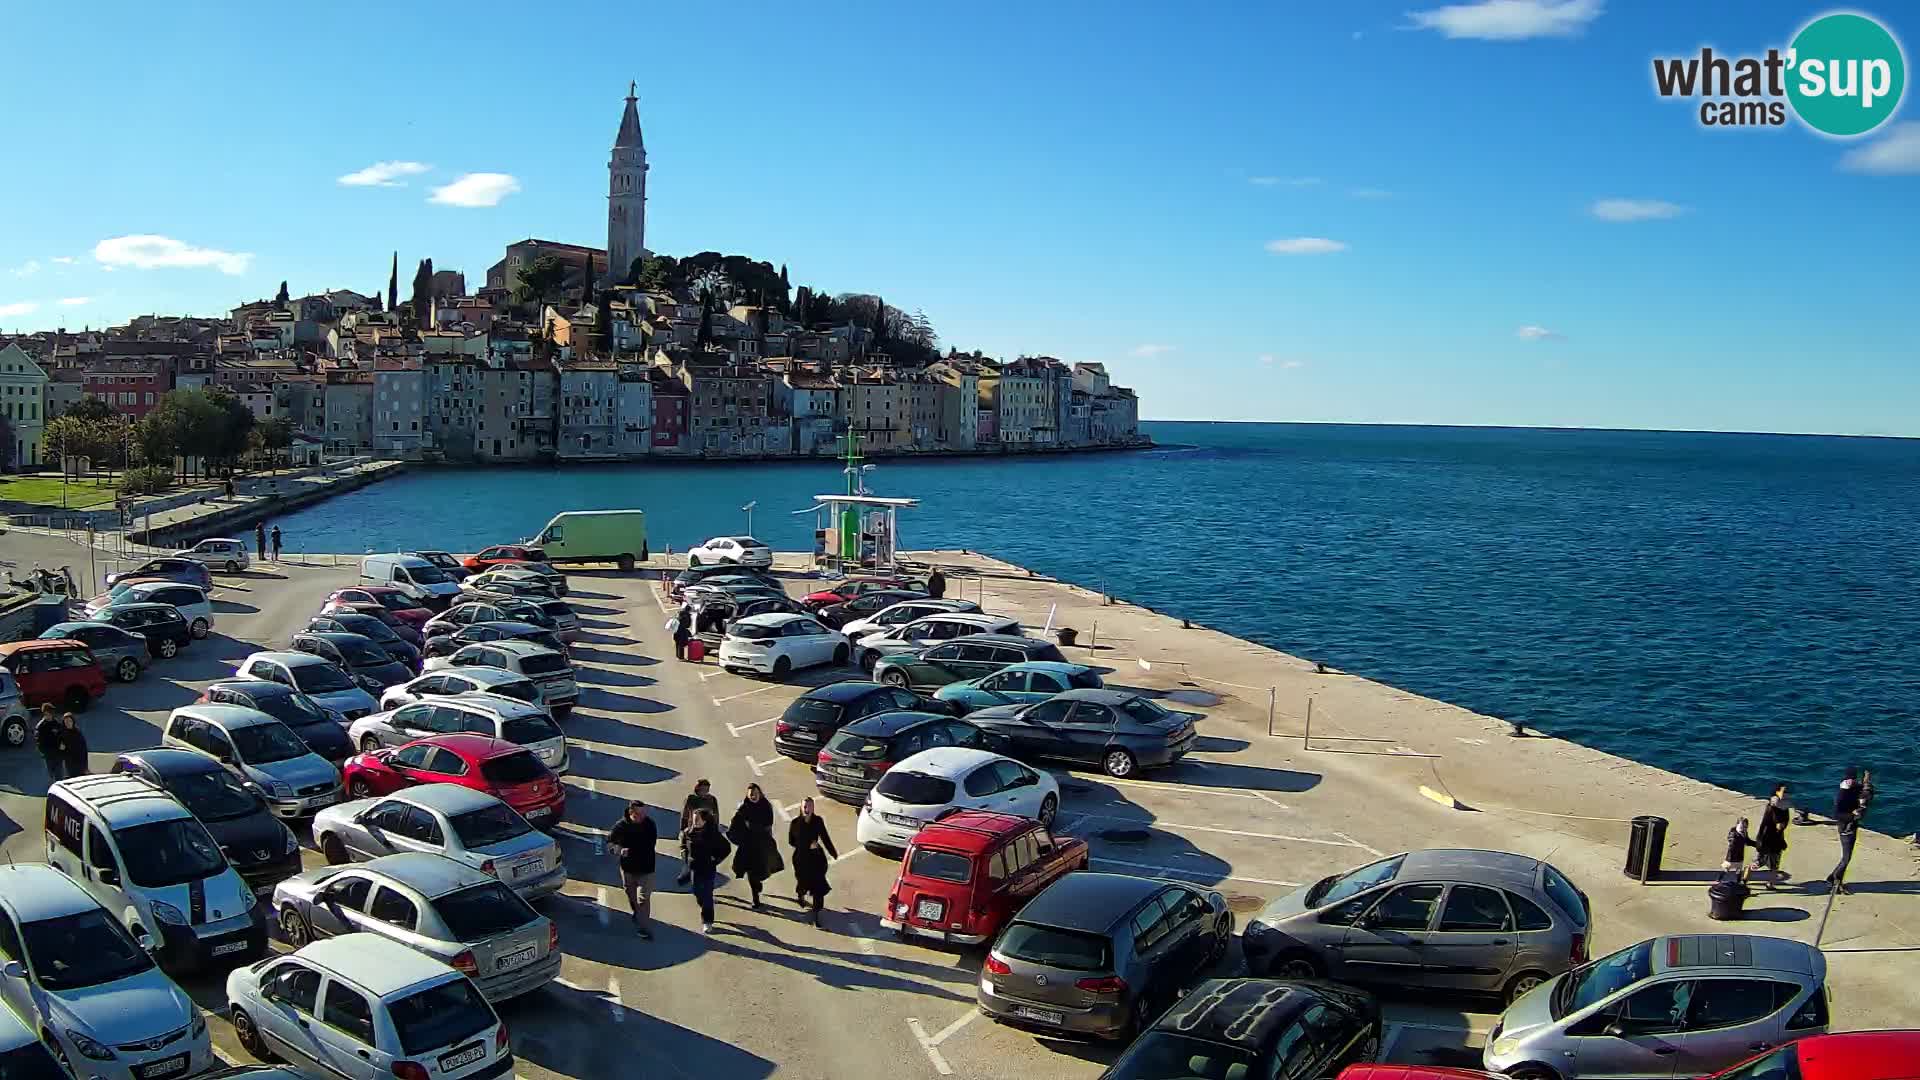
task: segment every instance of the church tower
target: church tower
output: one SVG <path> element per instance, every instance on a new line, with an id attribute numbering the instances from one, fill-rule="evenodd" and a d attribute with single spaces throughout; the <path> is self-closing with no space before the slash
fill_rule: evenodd
<path id="1" fill-rule="evenodd" d="M 607 226 L 608 284 L 625 280 L 633 261 L 645 253 L 644 238 L 647 162 L 638 115 L 634 84 L 630 83 L 624 111 L 609 163 L 610 176 Z"/>

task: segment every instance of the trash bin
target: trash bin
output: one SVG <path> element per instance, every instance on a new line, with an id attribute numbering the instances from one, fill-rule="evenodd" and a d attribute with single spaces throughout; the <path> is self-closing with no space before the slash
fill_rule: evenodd
<path id="1" fill-rule="evenodd" d="M 1058 644 L 1069 647 L 1074 646 L 1077 639 L 1077 631 L 1069 627 L 1060 627 L 1057 631 Z"/>
<path id="2" fill-rule="evenodd" d="M 1744 916 L 1744 904 L 1751 894 L 1750 888 L 1736 875 L 1728 875 L 1716 882 L 1709 890 L 1710 905 L 1709 916 L 1715 920 L 1741 920 Z"/>
<path id="3" fill-rule="evenodd" d="M 1624 872 L 1628 876 L 1643 881 L 1658 877 L 1662 864 L 1665 838 L 1669 822 L 1664 818 L 1642 815 L 1632 819 Z"/>

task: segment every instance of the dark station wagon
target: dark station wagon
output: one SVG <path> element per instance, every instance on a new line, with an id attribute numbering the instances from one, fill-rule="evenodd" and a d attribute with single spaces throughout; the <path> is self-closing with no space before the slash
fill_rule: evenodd
<path id="1" fill-rule="evenodd" d="M 1171 711 L 1135 691 L 1111 689 L 1071 689 L 1039 703 L 995 706 L 970 712 L 967 719 L 985 731 L 1005 741 L 1003 752 L 1016 757 L 1057 759 L 1100 766 L 1108 775 L 1127 778 L 1143 768 L 1172 766 L 1190 751 L 1196 741 L 1195 714 Z"/>
<path id="2" fill-rule="evenodd" d="M 1053 643 L 1039 639 L 1007 634 L 973 634 L 952 639 L 911 654 L 885 656 L 879 659 L 872 672 L 874 680 L 897 687 L 935 689 L 952 683 L 983 677 L 1012 664 L 1033 661 L 1065 662 L 1065 657 Z"/>
<path id="3" fill-rule="evenodd" d="M 854 805 L 860 805 L 892 764 L 931 748 L 954 746 L 993 750 L 998 747 L 974 725 L 942 713 L 907 710 L 897 710 L 866 716 L 842 727 L 819 752 L 813 766 L 817 789 L 832 799 Z"/>
<path id="4" fill-rule="evenodd" d="M 908 690 L 864 681 L 848 680 L 809 690 L 791 703 L 776 722 L 773 743 L 776 753 L 810 764 L 815 762 L 820 751 L 838 730 L 857 719 L 886 712 L 927 708 L 926 700 Z"/>

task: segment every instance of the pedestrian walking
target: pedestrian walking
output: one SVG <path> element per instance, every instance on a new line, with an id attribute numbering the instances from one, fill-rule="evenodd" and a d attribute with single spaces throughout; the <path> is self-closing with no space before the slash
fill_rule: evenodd
<path id="1" fill-rule="evenodd" d="M 676 882 L 681 886 L 687 886 L 692 878 L 688 867 L 689 862 L 684 839 L 696 811 L 704 810 L 717 819 L 718 811 L 717 799 L 710 792 L 711 784 L 706 778 L 697 780 L 693 790 L 684 801 L 680 816 L 680 834 L 682 838 L 682 856 L 683 869 Z"/>
<path id="2" fill-rule="evenodd" d="M 1768 890 L 1776 890 L 1779 882 L 1788 876 L 1781 868 L 1781 859 L 1788 846 L 1786 835 L 1791 810 L 1788 785 L 1783 783 L 1776 786 L 1761 819 L 1756 838 L 1756 862 L 1760 868 L 1772 871 L 1767 883 Z"/>
<path id="3" fill-rule="evenodd" d="M 927 579 L 927 590 L 929 597 L 936 599 L 943 598 L 946 581 L 945 577 L 939 568 L 935 567 Z"/>
<path id="4" fill-rule="evenodd" d="M 62 717 L 63 754 L 66 778 L 87 775 L 89 771 L 89 745 L 72 712 L 66 712 Z"/>
<path id="5" fill-rule="evenodd" d="M 736 877 L 745 877 L 749 883 L 754 911 L 764 910 L 761 897 L 763 882 L 785 868 L 773 831 L 773 808 L 758 784 L 750 783 L 729 824 L 728 837 L 734 847 L 733 871 Z"/>
<path id="6" fill-rule="evenodd" d="M 687 863 L 693 891 L 699 904 L 703 933 L 714 933 L 715 906 L 714 895 L 717 869 L 730 850 L 730 844 L 720 831 L 714 814 L 704 808 L 693 812 L 690 824 L 682 837 L 683 848 L 687 854 Z"/>
<path id="7" fill-rule="evenodd" d="M 1727 848 L 1722 867 L 1723 872 L 1744 876 L 1746 871 L 1746 848 L 1757 847 L 1757 843 L 1751 836 L 1749 830 L 1749 818 L 1739 816 L 1727 835 Z"/>
<path id="8" fill-rule="evenodd" d="M 811 924 L 819 927 L 825 895 L 832 890 L 828 878 L 829 866 L 838 856 L 823 819 L 816 814 L 812 797 L 803 801 L 800 814 L 790 822 L 788 842 L 792 850 L 792 866 L 796 881 L 796 901 L 804 906 L 811 902 Z"/>
<path id="9" fill-rule="evenodd" d="M 281 561 L 282 543 L 282 532 L 277 523 L 271 531 L 271 540 L 273 561 L 277 563 Z"/>
<path id="10" fill-rule="evenodd" d="M 1839 817 L 1836 823 L 1840 847 L 1840 859 L 1826 879 L 1834 893 L 1848 896 L 1852 891 L 1845 885 L 1845 875 L 1852 857 L 1860 822 L 1867 808 L 1866 803 L 1856 803 L 1843 817 Z"/>
<path id="11" fill-rule="evenodd" d="M 36 747 L 43 759 L 50 784 L 64 779 L 66 763 L 65 744 L 65 728 L 50 704 L 43 704 L 40 718 L 34 728 Z"/>
<path id="12" fill-rule="evenodd" d="M 684 603 L 673 621 L 672 634 L 677 659 L 683 661 L 687 660 L 687 646 L 693 635 L 690 625 L 690 616 Z"/>
<path id="13" fill-rule="evenodd" d="M 257 556 L 259 561 L 266 562 L 267 554 L 267 536 L 264 522 L 258 522 L 256 526 L 256 540 Z"/>
<path id="14" fill-rule="evenodd" d="M 624 817 L 608 832 L 609 851 L 616 857 L 636 933 L 644 940 L 651 940 L 650 923 L 650 900 L 653 886 L 656 858 L 657 830 L 643 801 L 636 798 L 629 802 Z"/>

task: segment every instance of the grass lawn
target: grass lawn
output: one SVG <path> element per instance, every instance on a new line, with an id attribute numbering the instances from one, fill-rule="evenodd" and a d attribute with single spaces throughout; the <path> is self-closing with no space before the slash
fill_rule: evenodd
<path id="1" fill-rule="evenodd" d="M 12 500 L 58 507 L 62 506 L 62 480 L 58 474 L 17 477 L 0 477 L 0 500 Z M 88 478 L 69 478 L 66 484 L 66 507 L 73 509 L 112 505 L 117 488 L 111 483 L 96 484 Z"/>

